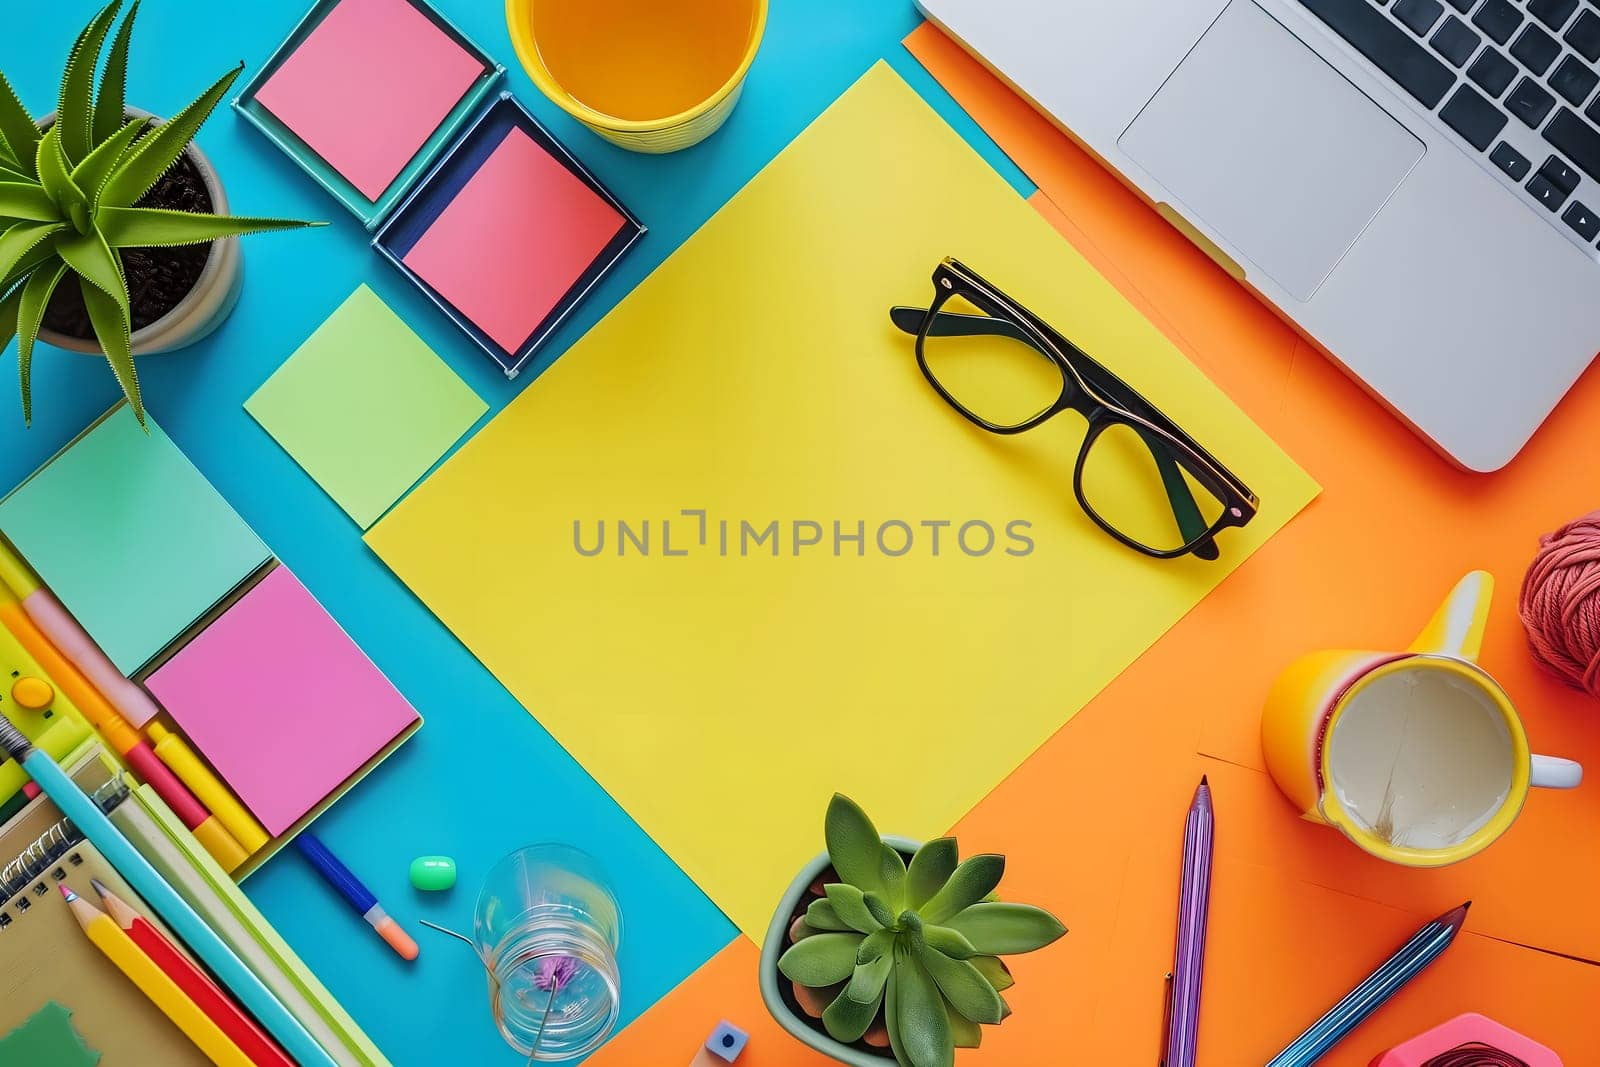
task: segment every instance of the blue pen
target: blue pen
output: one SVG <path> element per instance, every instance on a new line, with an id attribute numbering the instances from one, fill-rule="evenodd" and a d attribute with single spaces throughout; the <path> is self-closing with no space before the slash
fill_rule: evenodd
<path id="1" fill-rule="evenodd" d="M 1471 901 L 1424 925 L 1390 958 L 1269 1063 L 1267 1067 L 1303 1067 L 1315 1063 L 1448 948 L 1462 927 Z"/>
<path id="2" fill-rule="evenodd" d="M 332 1059 L 262 983 L 125 838 L 100 809 L 81 791 L 44 750 L 35 748 L 9 720 L 0 715 L 0 749 L 17 761 L 44 793 L 133 888 L 185 942 L 302 1067 L 338 1067 Z"/>
<path id="3" fill-rule="evenodd" d="M 315 836 L 308 832 L 303 832 L 294 839 L 298 850 L 331 885 L 336 888 L 356 912 L 405 960 L 414 960 L 420 954 L 417 944 L 384 910 L 373 893 Z"/>

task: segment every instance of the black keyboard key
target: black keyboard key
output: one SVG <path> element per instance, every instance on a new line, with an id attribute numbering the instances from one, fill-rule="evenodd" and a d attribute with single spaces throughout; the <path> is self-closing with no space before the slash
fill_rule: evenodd
<path id="1" fill-rule="evenodd" d="M 1568 194 L 1576 190 L 1581 180 L 1577 171 L 1558 156 L 1550 156 L 1540 168 L 1539 174 L 1559 189 Z"/>
<path id="2" fill-rule="evenodd" d="M 1591 103 L 1585 113 L 1590 120 L 1600 125 L 1600 97 L 1597 97 L 1595 101 Z"/>
<path id="3" fill-rule="evenodd" d="M 1571 47 L 1590 62 L 1600 61 L 1600 14 L 1586 8 L 1565 34 L 1564 38 Z"/>
<path id="4" fill-rule="evenodd" d="M 1506 0 L 1487 0 L 1473 17 L 1472 22 L 1498 44 L 1505 44 L 1521 24 L 1523 20 L 1521 13 Z"/>
<path id="5" fill-rule="evenodd" d="M 1481 41 L 1480 37 L 1459 19 L 1452 16 L 1443 23 L 1431 39 L 1432 47 L 1449 62 L 1457 68 L 1463 67 L 1476 51 Z"/>
<path id="6" fill-rule="evenodd" d="M 1554 97 L 1537 83 L 1524 76 L 1506 99 L 1505 104 L 1508 110 L 1530 128 L 1537 129 L 1549 113 L 1555 102 Z"/>
<path id="7" fill-rule="evenodd" d="M 1561 53 L 1561 43 L 1537 26 L 1530 24 L 1521 33 L 1511 48 L 1511 55 L 1536 75 L 1543 75 Z"/>
<path id="8" fill-rule="evenodd" d="M 1562 216 L 1564 222 L 1586 241 L 1593 241 L 1600 236 L 1600 216 L 1580 202 L 1574 201 Z"/>
<path id="9" fill-rule="evenodd" d="M 1515 181 L 1520 182 L 1528 173 L 1531 167 L 1531 162 L 1513 147 L 1505 142 L 1500 142 L 1490 156 L 1491 161 L 1500 169 Z"/>
<path id="10" fill-rule="evenodd" d="M 1593 179 L 1600 180 L 1600 132 L 1575 113 L 1566 108 L 1561 108 L 1545 129 L 1544 136 L 1547 141 Z"/>
<path id="11" fill-rule="evenodd" d="M 1552 29 L 1559 31 L 1578 8 L 1580 0 L 1528 0 L 1528 10 L 1531 15 Z"/>
<path id="12" fill-rule="evenodd" d="M 1469 12 L 1472 8 L 1476 0 L 1449 0 L 1452 7 L 1463 13 Z"/>
<path id="13" fill-rule="evenodd" d="M 1541 206 L 1552 212 L 1556 212 L 1566 200 L 1570 194 L 1562 191 L 1541 175 L 1535 175 L 1527 185 L 1527 190 Z"/>
<path id="14" fill-rule="evenodd" d="M 1491 97 L 1500 98 L 1510 86 L 1517 75 L 1517 68 L 1511 61 L 1492 47 L 1484 49 L 1468 70 L 1468 77 L 1486 91 Z"/>
<path id="15" fill-rule="evenodd" d="M 1455 73 L 1375 8 L 1352 0 L 1300 0 L 1306 8 L 1427 108 L 1435 107 L 1455 82 Z"/>
<path id="16" fill-rule="evenodd" d="M 1507 116 L 1471 86 L 1462 84 L 1440 112 L 1441 119 L 1479 151 L 1487 150 L 1508 122 Z"/>
<path id="17" fill-rule="evenodd" d="M 1600 82 L 1600 75 L 1576 57 L 1568 54 L 1561 62 L 1550 76 L 1548 82 L 1556 92 L 1575 107 L 1581 107 Z"/>
<path id="18" fill-rule="evenodd" d="M 1443 13 L 1443 6 L 1440 0 L 1398 0 L 1393 9 L 1396 18 L 1419 36 L 1426 34 L 1438 20 Z"/>

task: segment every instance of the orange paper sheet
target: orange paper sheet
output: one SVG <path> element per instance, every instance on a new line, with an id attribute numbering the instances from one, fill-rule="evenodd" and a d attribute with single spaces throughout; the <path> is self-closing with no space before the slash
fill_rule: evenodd
<path id="1" fill-rule="evenodd" d="M 1514 830 L 1480 857 L 1447 871 L 1408 871 L 1370 859 L 1332 831 L 1299 820 L 1260 769 L 1257 723 L 1265 688 L 1284 663 L 1313 647 L 1403 647 L 1460 574 L 1483 565 L 1501 578 L 1484 659 L 1518 701 L 1536 748 L 1582 760 L 1600 774 L 1600 706 L 1540 673 L 1526 653 L 1514 608 L 1516 585 L 1541 533 L 1600 503 L 1591 442 L 1600 418 L 1600 375 L 1590 372 L 1510 469 L 1488 479 L 1455 471 L 1082 151 L 937 30 L 924 26 L 906 44 L 1040 187 L 1034 206 L 1326 487 L 1321 499 L 1210 595 L 954 828 L 966 849 L 1008 853 L 1004 896 L 1051 906 L 1071 933 L 1045 952 L 1015 960 L 1019 984 L 1006 995 L 1017 1011 L 966 1063 L 1135 1064 L 1155 1062 L 1161 1027 L 1162 978 L 1171 961 L 1182 817 L 1199 773 L 1210 775 L 1218 803 L 1217 865 L 1201 1034 L 1202 1067 L 1263 1063 L 1427 919 L 1472 897 L 1467 931 L 1439 962 L 1322 1062 L 1330 1067 L 1365 1067 L 1377 1052 L 1465 1010 L 1481 1011 L 1554 1046 L 1570 1064 L 1600 1063 L 1600 1033 L 1592 1024 L 1600 967 L 1522 945 L 1600 960 L 1600 924 L 1590 904 L 1600 871 L 1600 789 L 1534 796 Z M 755 946 L 739 938 L 590 1062 L 605 1067 L 690 1058 L 717 1017 L 751 1030 L 754 1067 L 810 1067 L 819 1060 L 772 1025 L 758 999 Z"/>

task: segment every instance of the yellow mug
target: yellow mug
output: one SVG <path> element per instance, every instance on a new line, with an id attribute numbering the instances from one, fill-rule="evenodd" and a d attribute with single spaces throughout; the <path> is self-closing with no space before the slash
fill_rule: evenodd
<path id="1" fill-rule="evenodd" d="M 760 45 L 768 12 L 768 0 L 506 0 L 507 20 L 513 47 L 538 90 L 602 137 L 628 150 L 663 154 L 687 148 L 717 131 L 731 113 Z"/>
<path id="2" fill-rule="evenodd" d="M 1437 867 L 1461 861 L 1483 850 L 1509 828 L 1521 811 L 1530 787 L 1573 788 L 1581 783 L 1582 766 L 1569 760 L 1531 754 L 1523 725 L 1505 690 L 1477 664 L 1493 589 L 1492 576 L 1477 570 L 1461 580 L 1407 652 L 1330 651 L 1313 652 L 1292 664 L 1271 687 L 1262 722 L 1262 743 L 1268 770 L 1279 787 L 1306 819 L 1335 827 L 1373 856 L 1412 867 Z"/>

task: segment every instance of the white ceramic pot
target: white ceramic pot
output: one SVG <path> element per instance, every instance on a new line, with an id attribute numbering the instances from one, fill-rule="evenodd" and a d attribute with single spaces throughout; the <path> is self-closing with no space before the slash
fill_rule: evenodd
<path id="1" fill-rule="evenodd" d="M 213 242 L 206 264 L 192 289 L 173 309 L 156 321 L 134 332 L 131 339 L 133 355 L 144 355 L 175 351 L 196 343 L 217 329 L 235 307 L 242 284 L 242 262 L 236 237 Z M 184 151 L 201 175 L 216 215 L 229 214 L 226 194 L 214 167 L 195 143 L 191 142 Z M 42 328 L 38 339 L 58 348 L 88 354 L 103 355 L 100 345 L 93 339 L 83 339 Z M 126 110 L 129 117 L 155 118 L 150 113 L 131 107 Z M 41 120 L 41 128 L 53 121 L 53 114 Z"/>

